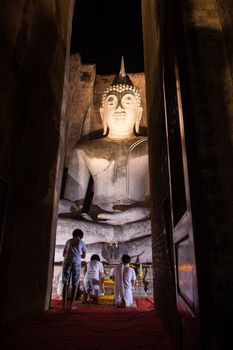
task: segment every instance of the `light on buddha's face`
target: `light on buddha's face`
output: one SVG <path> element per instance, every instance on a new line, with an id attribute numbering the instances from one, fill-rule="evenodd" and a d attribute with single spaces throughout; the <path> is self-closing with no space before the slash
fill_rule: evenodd
<path id="1" fill-rule="evenodd" d="M 125 91 L 125 93 L 113 92 L 107 96 L 103 106 L 100 110 L 100 112 L 104 126 L 104 128 L 109 127 L 109 132 L 108 137 L 123 138 L 133 135 L 134 131 L 134 125 L 137 132 L 138 132 L 141 117 L 142 113 L 142 107 L 138 106 L 138 103 L 133 93 Z"/>

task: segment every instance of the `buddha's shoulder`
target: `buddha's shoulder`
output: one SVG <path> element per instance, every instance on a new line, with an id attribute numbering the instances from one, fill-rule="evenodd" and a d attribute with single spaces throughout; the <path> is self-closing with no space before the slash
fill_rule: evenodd
<path id="1" fill-rule="evenodd" d="M 147 155 L 148 153 L 148 138 L 145 136 L 138 136 L 131 140 L 129 150 L 131 154 L 138 155 Z"/>
<path id="2" fill-rule="evenodd" d="M 146 136 L 136 136 L 132 139 L 131 143 L 137 145 L 143 145 L 147 146 L 148 142 L 148 137 Z"/>
<path id="3" fill-rule="evenodd" d="M 77 143 L 78 144 L 74 147 L 78 150 L 89 150 L 97 147 L 97 148 L 102 146 L 105 142 L 103 138 L 101 138 L 97 139 L 87 140 Z"/>
<path id="4" fill-rule="evenodd" d="M 115 140 L 109 139 L 106 137 L 95 139 L 84 141 L 77 144 L 76 147 L 77 150 L 83 151 L 86 153 L 90 153 L 102 151 L 103 152 L 104 150 L 113 151 L 117 148 L 120 147 L 125 147 L 126 149 L 133 148 L 131 149 L 139 148 L 143 148 L 147 149 L 148 141 L 147 137 L 143 136 L 136 136 L 131 138 L 123 140 Z"/>

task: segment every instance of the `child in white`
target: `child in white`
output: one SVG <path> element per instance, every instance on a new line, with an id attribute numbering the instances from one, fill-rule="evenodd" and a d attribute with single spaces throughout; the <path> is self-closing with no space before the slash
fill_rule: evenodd
<path id="1" fill-rule="evenodd" d="M 129 265 L 131 258 L 127 255 L 123 255 L 122 258 L 122 263 L 116 266 L 113 271 L 113 279 L 115 282 L 114 289 L 114 293 L 115 303 L 117 307 L 132 307 L 133 305 L 133 300 L 132 285 L 134 285 L 136 281 L 136 275 L 134 269 L 129 266 Z"/>
<path id="2" fill-rule="evenodd" d="M 101 283 L 103 283 L 104 272 L 104 268 L 102 263 L 100 262 L 100 258 L 98 254 L 92 254 L 90 262 L 88 262 L 85 269 L 84 282 L 84 291 L 85 289 L 84 301 L 86 301 L 88 296 L 92 295 L 98 297 L 100 294 L 100 289 Z"/>

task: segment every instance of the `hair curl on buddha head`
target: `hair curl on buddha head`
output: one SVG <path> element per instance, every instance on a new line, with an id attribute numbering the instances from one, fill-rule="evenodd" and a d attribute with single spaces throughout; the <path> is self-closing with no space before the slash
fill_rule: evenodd
<path id="1" fill-rule="evenodd" d="M 131 80 L 127 74 L 126 76 L 124 65 L 124 61 L 122 56 L 121 68 L 120 69 L 119 75 L 116 76 L 112 82 L 112 83 L 104 92 L 102 96 L 102 107 L 104 107 L 105 100 L 108 95 L 114 92 L 118 92 L 121 93 L 125 91 L 127 91 L 134 94 L 137 101 L 139 107 L 141 104 L 141 99 L 140 95 L 139 90 L 135 88 Z"/>

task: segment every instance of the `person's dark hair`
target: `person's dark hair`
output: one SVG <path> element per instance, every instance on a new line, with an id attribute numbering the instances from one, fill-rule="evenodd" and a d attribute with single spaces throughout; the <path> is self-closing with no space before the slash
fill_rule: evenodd
<path id="1" fill-rule="evenodd" d="M 131 261 L 131 257 L 129 255 L 125 254 L 122 256 L 122 262 L 123 264 L 127 264 Z"/>
<path id="2" fill-rule="evenodd" d="M 83 231 L 80 229 L 75 229 L 73 232 L 73 236 L 74 238 L 79 237 L 81 240 L 83 237 Z"/>
<path id="3" fill-rule="evenodd" d="M 100 258 L 98 254 L 93 254 L 91 257 L 91 261 L 95 260 L 100 261 Z"/>

